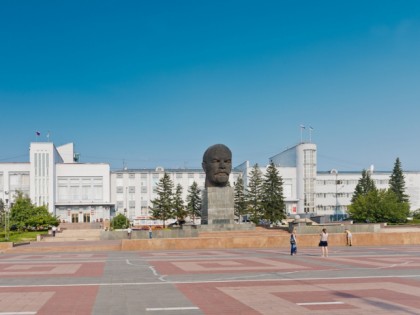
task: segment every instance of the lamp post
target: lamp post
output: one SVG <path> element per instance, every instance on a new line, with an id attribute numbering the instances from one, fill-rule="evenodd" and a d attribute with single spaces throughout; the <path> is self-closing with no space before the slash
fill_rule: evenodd
<path id="1" fill-rule="evenodd" d="M 129 223 L 128 214 L 129 216 L 128 200 L 128 187 L 125 187 L 126 192 L 125 195 L 125 206 L 124 210 L 126 218 L 126 224 L 128 228 Z"/>
<path id="2" fill-rule="evenodd" d="M 337 222 L 338 220 L 338 181 L 337 179 L 338 175 L 338 171 L 336 169 L 332 169 L 330 173 L 334 175 L 335 175 L 335 209 L 334 214 L 335 212 L 335 218 Z"/>
<path id="3" fill-rule="evenodd" d="M 4 216 L 5 226 L 5 240 L 8 241 L 9 239 L 9 220 L 8 208 L 9 200 L 7 197 L 5 200 Z M 8 194 L 8 192 L 6 192 L 4 193 Z"/>

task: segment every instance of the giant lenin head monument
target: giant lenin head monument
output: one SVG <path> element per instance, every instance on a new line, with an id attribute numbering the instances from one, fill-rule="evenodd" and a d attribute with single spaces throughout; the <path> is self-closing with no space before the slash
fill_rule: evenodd
<path id="1" fill-rule="evenodd" d="M 232 154 L 230 149 L 226 146 L 222 144 L 216 144 L 209 147 L 204 153 L 203 158 L 202 167 L 206 174 L 205 185 L 205 189 L 203 193 L 203 200 L 201 220 L 201 224 L 216 227 L 219 229 L 227 229 L 234 224 L 234 195 L 233 188 L 229 186 L 229 178 L 232 168 Z"/>

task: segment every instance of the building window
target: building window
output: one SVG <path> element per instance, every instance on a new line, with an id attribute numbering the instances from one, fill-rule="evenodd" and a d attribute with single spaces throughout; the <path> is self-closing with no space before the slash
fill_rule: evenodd
<path id="1" fill-rule="evenodd" d="M 129 189 L 129 193 L 135 193 L 135 186 L 130 186 Z"/>
<path id="2" fill-rule="evenodd" d="M 119 186 L 118 188 L 117 186 L 117 193 L 123 193 L 123 187 Z"/>

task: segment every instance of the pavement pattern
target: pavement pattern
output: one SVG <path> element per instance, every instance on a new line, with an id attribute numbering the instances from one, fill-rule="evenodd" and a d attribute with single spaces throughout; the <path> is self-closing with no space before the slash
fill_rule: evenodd
<path id="1" fill-rule="evenodd" d="M 0 315 L 65 314 L 145 314 L 149 315 L 246 314 L 323 314 L 363 315 L 372 313 L 383 314 L 420 314 L 420 246 L 394 246 L 390 247 L 331 247 L 329 257 L 323 258 L 319 248 L 300 248 L 297 255 L 291 257 L 288 249 L 254 249 L 198 250 L 110 252 L 0 254 Z"/>

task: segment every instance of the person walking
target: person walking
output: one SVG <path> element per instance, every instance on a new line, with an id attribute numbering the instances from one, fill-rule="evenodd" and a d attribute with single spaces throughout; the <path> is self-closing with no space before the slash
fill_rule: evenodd
<path id="1" fill-rule="evenodd" d="M 153 232 L 151 225 L 149 225 L 149 239 L 152 239 L 152 230 Z"/>
<path id="2" fill-rule="evenodd" d="M 52 234 L 54 238 L 56 235 L 57 228 L 58 227 L 54 226 L 52 228 Z"/>
<path id="3" fill-rule="evenodd" d="M 320 233 L 320 238 L 319 247 L 321 247 L 322 253 L 322 257 L 328 257 L 328 234 L 326 228 L 323 228 L 322 231 L 321 235 Z"/>
<path id="4" fill-rule="evenodd" d="M 127 230 L 127 233 L 128 239 L 131 239 L 132 231 L 131 227 L 129 226 Z"/>
<path id="5" fill-rule="evenodd" d="M 352 246 L 352 234 L 350 230 L 348 229 L 345 230 L 346 236 L 346 245 L 348 246 Z"/>
<path id="6" fill-rule="evenodd" d="M 291 254 L 292 256 L 297 254 L 297 241 L 296 234 L 295 230 L 293 230 L 290 236 L 291 252 Z"/>

